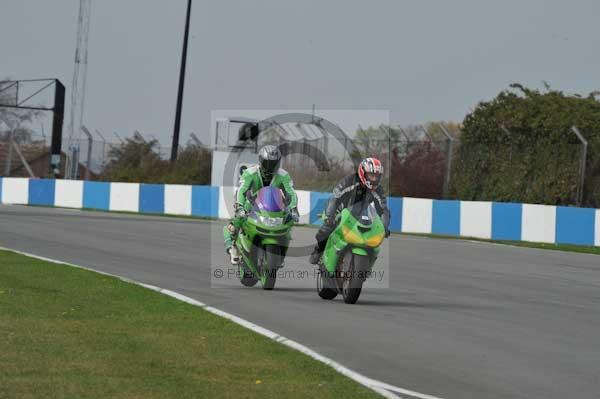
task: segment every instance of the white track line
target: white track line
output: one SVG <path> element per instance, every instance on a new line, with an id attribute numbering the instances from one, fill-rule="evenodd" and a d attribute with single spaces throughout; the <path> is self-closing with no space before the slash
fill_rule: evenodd
<path id="1" fill-rule="evenodd" d="M 372 379 L 350 369 L 331 359 L 326 357 L 303 345 L 237 316 L 207 305 L 194 299 L 170 290 L 139 282 L 131 279 L 58 260 L 48 258 L 29 253 L 8 248 L 0 247 L 0 250 L 12 252 L 40 260 L 56 264 L 69 266 L 120 279 L 120 280 L 150 289 L 181 301 L 201 308 L 211 313 L 224 318 L 253 331 L 272 340 L 302 353 L 318 361 L 331 367 L 341 374 L 370 389 L 388 399 L 402 399 L 397 393 L 420 399 L 443 399 L 437 397 L 401 388 L 376 380 Z"/>

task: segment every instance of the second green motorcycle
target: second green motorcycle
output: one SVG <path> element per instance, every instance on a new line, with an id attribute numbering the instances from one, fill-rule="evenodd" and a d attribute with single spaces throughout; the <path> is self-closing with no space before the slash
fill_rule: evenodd
<path id="1" fill-rule="evenodd" d="M 356 303 L 361 293 L 363 284 L 371 274 L 373 266 L 379 254 L 379 248 L 385 237 L 385 227 L 373 204 L 364 201 L 355 204 L 351 207 L 342 210 L 338 216 L 337 227 L 329 237 L 323 254 L 319 264 L 319 275 L 317 279 L 317 289 L 320 297 L 327 300 L 332 299 L 341 293 L 345 303 L 352 304 Z"/>

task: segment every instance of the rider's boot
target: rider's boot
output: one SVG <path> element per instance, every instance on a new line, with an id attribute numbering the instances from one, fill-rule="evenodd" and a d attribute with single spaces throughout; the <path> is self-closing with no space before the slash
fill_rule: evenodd
<path id="1" fill-rule="evenodd" d="M 227 252 L 230 256 L 230 261 L 232 265 L 238 265 L 240 260 L 239 253 L 236 247 L 235 246 L 231 246 L 231 247 L 227 249 Z"/>
<path id="2" fill-rule="evenodd" d="M 310 254 L 309 263 L 310 263 L 314 265 L 318 264 L 323 252 L 320 247 L 319 245 L 316 245 L 311 255 Z"/>

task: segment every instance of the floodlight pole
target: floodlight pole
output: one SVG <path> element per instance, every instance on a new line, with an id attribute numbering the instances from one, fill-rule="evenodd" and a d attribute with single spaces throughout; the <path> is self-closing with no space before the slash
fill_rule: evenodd
<path id="1" fill-rule="evenodd" d="M 183 45 L 181 61 L 179 81 L 177 102 L 173 137 L 171 153 L 171 162 L 174 162 L 177 158 L 178 152 L 182 107 L 184 88 L 188 44 L 190 20 L 191 6 L 192 0 L 188 0 Z"/>

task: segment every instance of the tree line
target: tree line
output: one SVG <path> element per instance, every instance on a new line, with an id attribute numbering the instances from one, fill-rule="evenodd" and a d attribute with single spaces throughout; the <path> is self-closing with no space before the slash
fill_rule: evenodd
<path id="1" fill-rule="evenodd" d="M 177 160 L 173 163 L 160 157 L 157 140 L 146 141 L 140 137 L 127 138 L 122 145 L 112 148 L 109 154 L 109 161 L 100 175 L 100 179 L 105 181 L 126 182 L 156 183 L 210 185 L 212 161 L 212 154 L 208 149 L 194 144 L 189 144 L 180 151 Z"/>
<path id="2" fill-rule="evenodd" d="M 585 183 L 583 187 L 583 206 L 600 207 L 600 103 L 597 99 L 597 92 L 584 96 L 553 90 L 547 85 L 544 92 L 527 88 L 519 84 L 514 84 L 507 90 L 503 91 L 491 101 L 481 102 L 465 119 L 462 125 L 459 150 L 456 155 L 452 172 L 451 196 L 458 199 L 471 200 L 518 202 L 558 205 L 576 205 L 581 156 L 581 142 L 571 128 L 576 125 L 589 144 L 586 160 Z"/>

